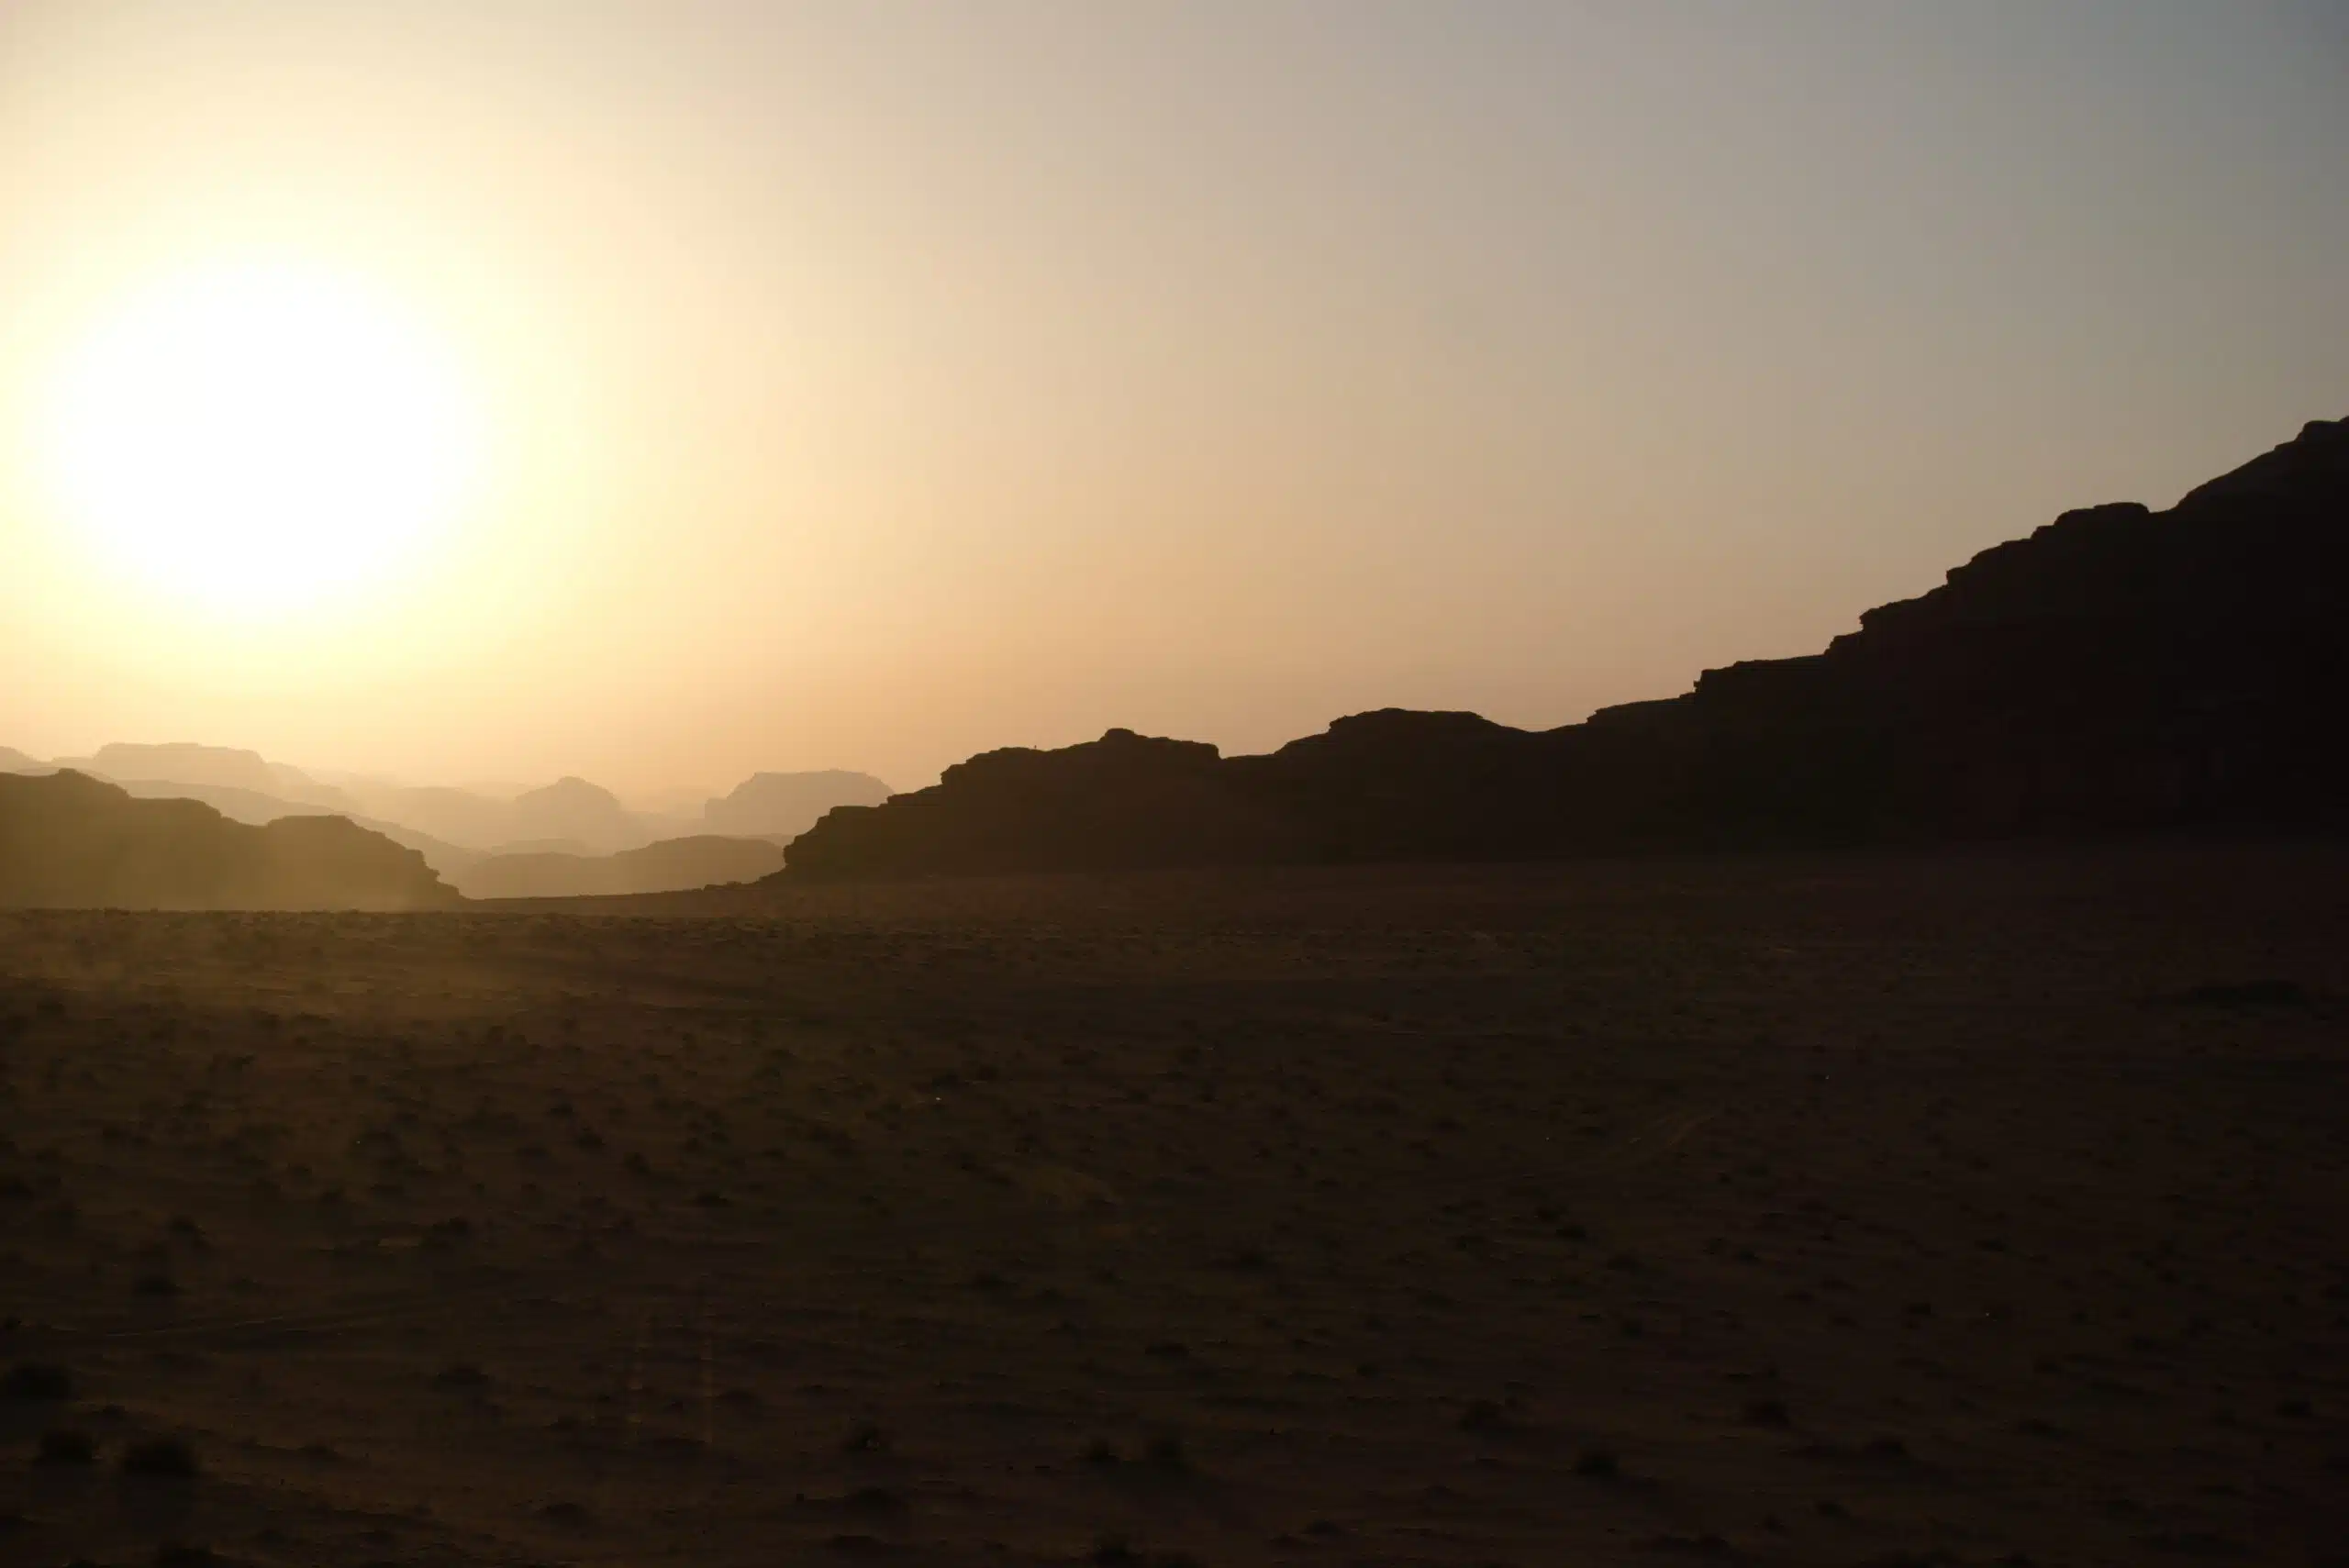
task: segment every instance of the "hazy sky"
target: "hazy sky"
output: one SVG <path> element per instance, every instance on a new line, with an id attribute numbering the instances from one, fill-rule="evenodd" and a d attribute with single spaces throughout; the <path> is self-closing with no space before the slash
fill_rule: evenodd
<path id="1" fill-rule="evenodd" d="M 1257 751 L 1372 706 L 1467 707 L 1529 727 L 1685 688 L 1704 666 L 1809 651 L 1983 547 L 2093 501 L 2155 503 L 2349 406 L 2349 10 L 2325 0 L 1808 5 L 1140 4 L 178 4 L 0 3 L 0 743 L 55 755 L 117 740 L 203 739 L 300 762 L 446 781 L 581 773 L 625 790 L 729 784 L 754 769 L 851 766 L 912 786 L 976 749 L 1075 741 L 1119 724 Z M 349 291 L 434 372 L 470 433 L 465 481 L 397 551 L 373 547 L 417 471 L 345 416 L 337 336 L 294 326 L 268 359 L 308 527 L 365 545 L 333 594 L 229 608 L 183 589 L 226 514 L 178 507 L 179 471 L 103 417 L 93 451 L 118 468 L 146 547 L 101 540 L 56 473 L 75 368 L 185 280 L 227 269 Z"/>

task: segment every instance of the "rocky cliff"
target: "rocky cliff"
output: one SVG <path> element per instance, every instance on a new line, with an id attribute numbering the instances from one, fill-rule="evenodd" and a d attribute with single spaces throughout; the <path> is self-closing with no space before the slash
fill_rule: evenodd
<path id="1" fill-rule="evenodd" d="M 1516 858 L 1621 848 L 1908 840 L 2020 834 L 2127 832 L 2203 826 L 2341 826 L 2349 815 L 2349 753 L 2338 717 L 2349 673 L 2349 421 L 2310 423 L 2296 439 L 2155 512 L 2131 503 L 2078 510 L 1960 565 L 1932 593 L 1872 610 L 1820 654 L 1709 670 L 1684 696 L 1602 710 L 1582 724 L 1542 732 L 1514 730 L 1470 714 L 1386 711 L 1353 716 L 1268 755 L 1223 759 L 1209 746 L 1113 732 L 1061 751 L 990 752 L 948 771 L 939 785 L 872 807 L 836 809 L 789 847 L 788 876 L 825 876 L 1361 860 Z"/>

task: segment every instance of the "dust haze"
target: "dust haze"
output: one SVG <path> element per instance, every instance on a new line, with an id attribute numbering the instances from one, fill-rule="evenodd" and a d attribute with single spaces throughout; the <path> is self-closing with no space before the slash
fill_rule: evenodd
<path id="1" fill-rule="evenodd" d="M 2322 7 L 2082 0 L 2063 7 L 1263 3 L 125 4 L 0 3 L 0 1568 L 742 1568 L 829 1561 L 995 1568 L 1731 1563 L 1775 1568 L 2349 1562 L 2349 55 Z"/>

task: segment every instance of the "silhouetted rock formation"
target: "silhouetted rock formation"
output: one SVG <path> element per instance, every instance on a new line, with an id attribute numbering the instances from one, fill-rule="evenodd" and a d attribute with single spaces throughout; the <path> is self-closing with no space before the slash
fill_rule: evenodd
<path id="1" fill-rule="evenodd" d="M 946 770 L 938 786 L 893 797 L 881 806 L 838 806 L 786 851 L 794 872 L 852 875 L 909 872 L 982 872 L 1252 861 L 1284 854 L 1283 823 L 1236 795 L 1214 747 L 1112 729 L 1098 741 L 1054 751 L 1012 749 L 985 753 Z"/>
<path id="2" fill-rule="evenodd" d="M 758 880 L 783 868 L 784 850 L 765 840 L 695 836 L 659 841 L 641 848 L 604 856 L 550 853 L 501 854 L 482 859 L 458 874 L 456 884 L 467 897 L 486 899 L 626 895 L 677 891 Z"/>
<path id="3" fill-rule="evenodd" d="M 43 773 L 54 771 L 53 766 L 11 747 L 0 746 L 0 773 Z"/>
<path id="4" fill-rule="evenodd" d="M 1362 860 L 1517 858 L 1644 846 L 1760 845 L 2148 829 L 2199 825 L 2340 825 L 2349 806 L 2349 749 L 2338 718 L 2349 683 L 2349 421 L 2310 424 L 2297 439 L 2189 494 L 2165 513 L 2128 503 L 2068 513 L 2028 537 L 1982 552 L 1923 596 L 1878 607 L 1820 654 L 1708 670 L 1687 695 L 1601 710 L 1585 723 L 1543 732 L 1517 731 L 1470 714 L 1380 712 L 1353 716 L 1268 755 L 1221 759 L 1211 747 L 1113 732 L 1061 751 L 993 751 L 949 770 L 939 785 L 871 807 L 836 809 L 789 848 L 789 874 L 823 876 Z"/>
<path id="5" fill-rule="evenodd" d="M 336 816 L 296 816 L 257 828 L 230 821 L 207 806 L 189 799 L 137 800 L 121 788 L 69 770 L 46 776 L 0 775 L 0 905 L 14 906 L 157 908 L 417 909 L 451 906 L 459 901 L 416 853 Z"/>
<path id="6" fill-rule="evenodd" d="M 708 833 L 772 839 L 785 844 L 811 827 L 835 806 L 879 805 L 892 794 L 886 784 L 868 774 L 839 770 L 787 773 L 758 773 L 723 797 L 709 800 L 703 808 L 702 821 Z"/>

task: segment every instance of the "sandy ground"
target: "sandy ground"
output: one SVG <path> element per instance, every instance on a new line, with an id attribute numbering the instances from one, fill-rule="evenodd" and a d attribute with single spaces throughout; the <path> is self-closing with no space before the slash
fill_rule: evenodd
<path id="1" fill-rule="evenodd" d="M 366 917 L 0 915 L 0 1562 L 330 1563 L 1230 1562 L 2343 1563 L 2349 1544 L 2349 853 L 2273 846 L 903 886 L 498 914 Z"/>

